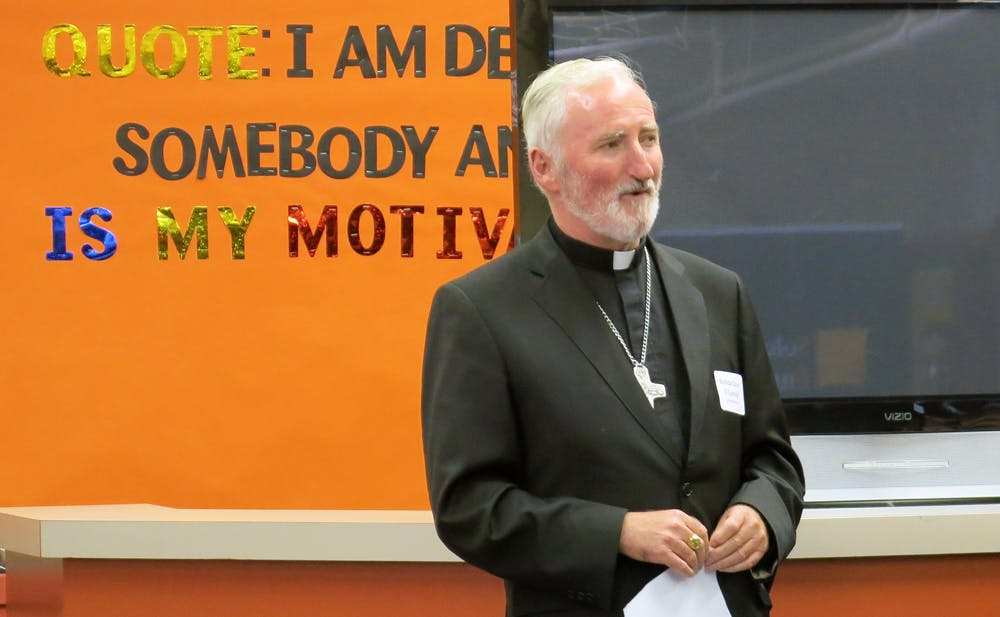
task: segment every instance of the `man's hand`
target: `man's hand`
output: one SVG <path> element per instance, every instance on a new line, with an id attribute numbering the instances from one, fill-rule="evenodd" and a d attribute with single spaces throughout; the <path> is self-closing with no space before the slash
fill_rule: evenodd
<path id="1" fill-rule="evenodd" d="M 661 564 L 687 576 L 692 576 L 703 567 L 708 553 L 707 530 L 698 520 L 679 510 L 662 510 L 664 511 L 630 512 L 625 515 L 620 540 L 620 551 L 627 556 L 640 561 Z M 690 548 L 687 542 L 694 534 L 702 538 L 702 547 L 696 551 Z"/>
<path id="2" fill-rule="evenodd" d="M 706 569 L 710 571 L 737 572 L 749 569 L 756 565 L 768 550 L 769 543 L 767 529 L 759 513 L 752 507 L 740 503 L 728 508 L 723 514 L 709 541 L 708 555 L 705 564 Z"/>

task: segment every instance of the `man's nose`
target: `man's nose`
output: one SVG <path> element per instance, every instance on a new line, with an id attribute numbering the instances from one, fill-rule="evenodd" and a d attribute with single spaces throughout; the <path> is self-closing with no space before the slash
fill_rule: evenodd
<path id="1" fill-rule="evenodd" d="M 654 159 L 657 153 L 652 149 L 644 147 L 640 142 L 636 141 L 631 145 L 629 153 L 629 174 L 636 179 L 645 182 L 646 180 L 654 178 L 656 165 Z"/>

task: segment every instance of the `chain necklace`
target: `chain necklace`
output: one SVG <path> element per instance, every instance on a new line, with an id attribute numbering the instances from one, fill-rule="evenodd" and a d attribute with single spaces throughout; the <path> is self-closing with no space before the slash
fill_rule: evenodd
<path id="1" fill-rule="evenodd" d="M 639 359 L 635 358 L 630 348 L 600 303 L 596 302 L 598 308 L 613 334 L 620 344 L 628 359 L 632 363 L 634 376 L 647 398 L 651 407 L 653 407 L 655 399 L 666 397 L 666 385 L 652 382 L 648 369 L 645 365 L 647 353 L 650 322 L 651 300 L 651 262 L 648 250 L 644 246 L 643 253 L 645 261 L 645 302 L 642 344 Z"/>

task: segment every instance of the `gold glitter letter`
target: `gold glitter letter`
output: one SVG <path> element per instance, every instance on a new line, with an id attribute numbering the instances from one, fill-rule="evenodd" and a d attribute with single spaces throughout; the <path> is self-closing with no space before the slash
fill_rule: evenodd
<path id="1" fill-rule="evenodd" d="M 158 79 L 168 79 L 177 75 L 183 68 L 186 62 L 187 52 L 187 46 L 183 36 L 172 26 L 166 25 L 152 27 L 143 37 L 141 45 L 141 56 L 143 65 L 149 74 Z M 170 66 L 166 69 L 162 69 L 155 63 L 155 47 L 156 41 L 161 35 L 165 35 L 170 39 L 172 50 L 172 60 Z"/>
<path id="2" fill-rule="evenodd" d="M 244 57 L 251 57 L 255 55 L 255 47 L 242 47 L 240 36 L 258 35 L 259 30 L 257 26 L 232 25 L 227 27 L 228 51 L 228 79 L 242 79 L 255 80 L 259 78 L 258 70 L 254 69 L 240 69 L 240 59 Z"/>
<path id="3" fill-rule="evenodd" d="M 237 219 L 232 209 L 227 207 L 220 207 L 218 210 L 223 221 L 231 234 L 232 248 L 232 259 L 239 260 L 245 259 L 245 237 L 247 229 L 255 213 L 255 206 L 248 206 L 241 220 Z"/>
<path id="4" fill-rule="evenodd" d="M 187 34 L 196 36 L 198 41 L 199 49 L 198 53 L 199 57 L 199 80 L 208 80 L 212 78 L 213 44 L 213 37 L 220 36 L 224 33 L 222 27 L 204 26 L 194 26 L 187 29 Z"/>
<path id="5" fill-rule="evenodd" d="M 42 38 L 42 58 L 47 69 L 56 75 L 62 77 L 68 77 L 76 75 L 89 77 L 90 73 L 84 68 L 87 52 L 87 44 L 84 35 L 74 24 L 59 24 L 48 30 Z M 60 34 L 70 34 L 74 55 L 72 64 L 68 68 L 64 69 L 58 65 L 56 45 L 56 37 Z"/>
<path id="6" fill-rule="evenodd" d="M 207 207 L 199 206 L 193 209 L 188 228 L 186 232 L 182 234 L 171 207 L 157 207 L 158 242 L 158 258 L 165 261 L 168 257 L 168 234 L 172 239 L 181 259 L 184 260 L 193 235 L 197 233 L 197 259 L 204 259 L 208 258 Z"/>
<path id="7" fill-rule="evenodd" d="M 120 67 L 116 67 L 113 63 L 111 57 L 112 41 L 111 28 L 110 24 L 102 24 L 97 26 L 98 42 L 98 55 L 101 72 L 105 75 L 114 78 L 121 78 L 131 75 L 137 66 L 136 55 L 136 28 L 134 24 L 125 24 L 123 42 L 124 50 L 124 64 Z"/>

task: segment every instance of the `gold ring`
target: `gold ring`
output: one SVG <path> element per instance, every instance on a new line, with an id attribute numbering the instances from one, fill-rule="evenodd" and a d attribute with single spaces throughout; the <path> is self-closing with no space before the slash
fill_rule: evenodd
<path id="1" fill-rule="evenodd" d="M 695 551 L 697 551 L 702 548 L 704 543 L 701 537 L 697 534 L 693 534 L 687 539 L 686 543 L 688 547 Z"/>

